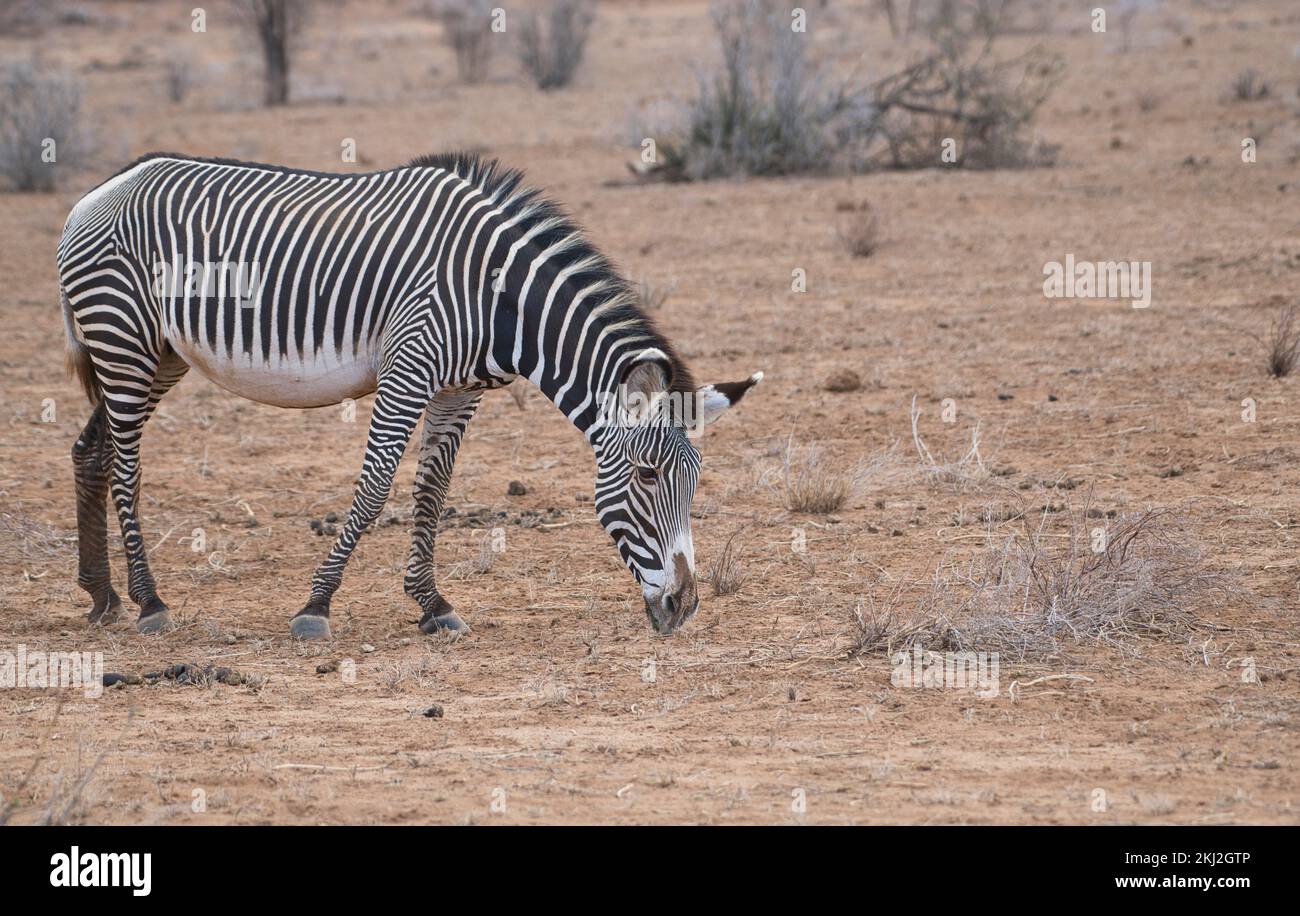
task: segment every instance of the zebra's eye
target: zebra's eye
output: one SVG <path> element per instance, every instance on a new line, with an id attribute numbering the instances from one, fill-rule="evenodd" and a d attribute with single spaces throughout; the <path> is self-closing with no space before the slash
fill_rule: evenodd
<path id="1" fill-rule="evenodd" d="M 653 485 L 657 482 L 659 475 L 657 470 L 651 467 L 641 466 L 637 466 L 636 471 L 637 479 L 643 484 L 649 486 Z"/>

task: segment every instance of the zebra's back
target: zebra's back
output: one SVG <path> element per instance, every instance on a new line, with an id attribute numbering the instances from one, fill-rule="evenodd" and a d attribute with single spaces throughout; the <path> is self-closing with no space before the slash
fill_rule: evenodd
<path id="1" fill-rule="evenodd" d="M 142 161 L 93 190 L 72 210 L 60 244 L 60 274 L 81 334 L 110 336 L 130 329 L 132 304 L 184 360 L 220 385 L 249 398 L 283 406 L 318 406 L 373 391 L 376 373 L 393 317 L 421 308 L 432 314 L 432 302 L 453 302 L 450 253 L 471 217 L 482 217 L 492 204 L 475 187 L 446 168 L 418 166 L 366 174 L 330 174 L 251 164 L 160 156 Z"/>

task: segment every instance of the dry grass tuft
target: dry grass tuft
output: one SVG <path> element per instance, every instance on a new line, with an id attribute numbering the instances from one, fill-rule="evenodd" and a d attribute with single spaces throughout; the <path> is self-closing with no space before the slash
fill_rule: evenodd
<path id="1" fill-rule="evenodd" d="M 1018 531 L 1002 532 L 991 526 L 983 550 L 964 560 L 942 560 L 932 580 L 922 587 L 907 627 L 896 623 L 902 590 L 896 588 L 883 613 L 855 611 L 850 654 L 921 644 L 938 651 L 997 651 L 1013 658 L 1042 658 L 1059 652 L 1065 642 L 1093 642 L 1130 650 L 1141 637 L 1181 638 L 1196 626 L 1196 608 L 1212 606 L 1239 591 L 1227 575 L 1211 566 L 1207 549 L 1194 537 L 1195 525 L 1171 508 L 1155 508 L 1109 520 L 1089 519 L 1085 510 L 1070 513 L 1067 532 L 1048 531 L 1051 514 L 1044 511 L 1035 526 L 1027 517 Z"/>
<path id="2" fill-rule="evenodd" d="M 729 537 L 717 561 L 710 567 L 707 577 L 715 597 L 724 596 L 737 593 L 749 578 L 749 571 L 736 552 L 735 542 L 744 529 L 740 528 Z"/>
<path id="3" fill-rule="evenodd" d="M 1267 361 L 1267 368 L 1270 375 L 1278 379 L 1290 375 L 1300 360 L 1300 329 L 1297 325 L 1297 308 L 1293 305 L 1282 309 L 1272 324 L 1268 340 Z"/>
<path id="4" fill-rule="evenodd" d="M 814 443 L 802 447 L 795 446 L 792 440 L 787 442 L 783 458 L 782 473 L 785 506 L 791 511 L 812 514 L 828 514 L 839 510 L 845 505 L 855 489 L 856 475 L 851 471 L 829 467 L 823 460 L 820 448 Z"/>
<path id="5" fill-rule="evenodd" d="M 1233 79 L 1231 86 L 1232 97 L 1238 101 L 1252 101 L 1264 99 L 1270 96 L 1272 87 L 1259 72 L 1251 67 L 1238 73 Z"/>
<path id="6" fill-rule="evenodd" d="M 654 283 L 643 276 L 637 283 L 637 300 L 641 307 L 648 311 L 656 311 L 663 308 L 675 288 L 675 284 L 668 284 L 662 285 Z"/>
<path id="7" fill-rule="evenodd" d="M 852 256 L 858 258 L 869 258 L 879 247 L 879 221 L 874 209 L 866 200 L 856 207 L 840 210 L 841 215 L 837 223 L 837 231 L 840 241 Z"/>
<path id="8" fill-rule="evenodd" d="M 910 412 L 913 444 L 917 453 L 920 470 L 925 478 L 933 484 L 951 486 L 960 491 L 987 481 L 990 475 L 980 451 L 980 427 L 978 423 L 972 430 L 970 446 L 961 456 L 953 460 L 936 459 L 920 434 L 918 422 L 921 412 L 913 396 Z"/>
<path id="9" fill-rule="evenodd" d="M 447 580 L 462 580 L 484 575 L 491 571 L 495 564 L 499 554 L 493 543 L 493 538 L 489 532 L 479 540 L 477 556 L 473 559 L 459 562 L 453 565 L 446 575 Z"/>

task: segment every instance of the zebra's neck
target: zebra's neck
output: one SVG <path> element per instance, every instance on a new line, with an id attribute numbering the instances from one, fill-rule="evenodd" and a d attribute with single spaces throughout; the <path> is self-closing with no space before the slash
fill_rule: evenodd
<path id="1" fill-rule="evenodd" d="M 528 243 L 528 257 L 517 257 L 500 268 L 499 301 L 514 304 L 513 308 L 494 308 L 495 356 L 498 365 L 534 383 L 595 446 L 629 361 L 649 346 L 672 353 L 672 349 L 635 304 L 635 295 L 609 264 L 565 222 L 563 236 Z"/>
<path id="2" fill-rule="evenodd" d="M 656 341 L 634 311 L 623 291 L 573 289 L 573 284 L 563 282 L 558 289 L 537 288 L 522 296 L 510 339 L 513 349 L 508 364 L 514 372 L 537 386 L 594 446 L 611 399 L 616 396 L 623 368 L 632 357 Z"/>

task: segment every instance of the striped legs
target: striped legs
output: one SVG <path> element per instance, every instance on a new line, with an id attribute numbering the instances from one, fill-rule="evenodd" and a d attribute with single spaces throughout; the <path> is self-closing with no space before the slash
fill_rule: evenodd
<path id="1" fill-rule="evenodd" d="M 121 612 L 121 599 L 112 587 L 108 558 L 106 497 L 108 489 L 108 478 L 113 456 L 113 447 L 107 431 L 106 407 L 101 401 L 95 408 L 89 421 L 74 444 L 72 451 L 77 499 L 79 571 L 78 584 L 91 595 L 94 604 L 88 616 L 89 622 L 107 624 L 116 620 Z"/>
<path id="2" fill-rule="evenodd" d="M 426 409 L 416 480 L 412 541 L 404 587 L 407 594 L 419 604 L 423 612 L 419 626 L 425 633 L 432 633 L 439 629 L 464 632 L 468 627 L 439 592 L 435 583 L 434 549 L 437 529 L 458 449 L 466 428 L 476 411 L 483 395 L 479 391 L 445 390 L 437 394 Z"/>
<path id="3" fill-rule="evenodd" d="M 104 406 L 113 449 L 111 486 L 110 492 L 119 517 L 128 567 L 128 595 L 141 608 L 136 628 L 143 633 L 158 632 L 170 625 L 169 610 L 156 593 L 156 583 L 150 570 L 138 516 L 141 467 L 140 460 L 140 441 L 144 426 L 162 397 L 188 370 L 188 366 L 168 347 L 158 362 L 143 354 L 134 354 L 128 363 L 95 362 L 104 390 Z M 91 538 L 81 550 L 83 569 L 97 570 L 101 561 L 94 551 L 104 552 L 105 542 L 96 538 L 93 533 L 99 528 L 89 503 L 96 480 L 88 479 L 85 515 L 81 511 L 80 480 L 84 472 L 89 475 L 89 462 L 79 466 L 79 526 L 82 533 L 91 532 Z M 106 554 L 101 562 L 107 572 Z"/>
<path id="4" fill-rule="evenodd" d="M 343 571 L 361 535 L 377 518 L 389 496 L 394 475 L 410 437 L 430 399 L 426 383 L 409 372 L 405 379 L 396 371 L 381 374 L 371 417 L 365 456 L 350 513 L 327 557 L 315 571 L 309 602 L 291 621 L 291 633 L 303 639 L 329 638 L 330 634 L 328 621 L 331 599 L 341 582 Z"/>

